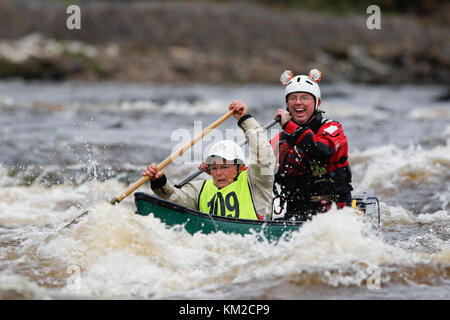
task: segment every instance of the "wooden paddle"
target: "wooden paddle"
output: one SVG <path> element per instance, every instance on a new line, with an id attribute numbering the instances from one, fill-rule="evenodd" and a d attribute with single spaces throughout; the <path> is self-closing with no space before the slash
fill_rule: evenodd
<path id="1" fill-rule="evenodd" d="M 169 156 L 164 160 L 158 164 L 158 169 L 161 170 L 164 168 L 180 155 L 190 148 L 197 142 L 214 129 L 223 122 L 234 113 L 234 110 L 230 110 L 214 122 L 195 137 L 188 143 Z M 121 202 L 125 198 L 151 178 L 146 176 L 145 177 L 141 177 L 138 181 L 122 193 L 110 201 L 110 204 L 114 205 Z M 64 228 L 76 223 L 76 221 L 83 216 L 89 212 L 87 210 L 63 227 Z"/>

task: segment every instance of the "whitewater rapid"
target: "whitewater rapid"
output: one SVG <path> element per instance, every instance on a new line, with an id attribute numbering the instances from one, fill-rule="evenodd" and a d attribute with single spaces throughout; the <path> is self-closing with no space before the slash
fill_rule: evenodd
<path id="1" fill-rule="evenodd" d="M 408 86 L 397 88 L 339 85 L 323 86 L 325 116 L 341 121 L 350 142 L 350 158 L 354 190 L 374 189 L 380 201 L 381 227 L 378 231 L 350 209 L 335 210 L 316 216 L 289 240 L 272 243 L 257 240 L 257 235 L 189 234 L 180 227 L 169 229 L 152 215 L 145 217 L 136 214 L 132 195 L 113 207 L 107 202 L 138 180 L 146 164 L 163 160 L 179 143 L 176 132 L 192 136 L 222 114 L 231 100 L 239 98 L 246 102 L 255 118 L 263 124 L 270 121 L 273 113 L 282 104 L 279 86 L 213 87 L 203 86 L 179 87 L 109 84 L 98 85 L 4 82 L 0 84 L 1 133 L 0 179 L 0 298 L 61 299 L 352 299 L 448 299 L 450 290 L 450 211 L 450 105 L 436 100 L 443 88 Z M 196 169 L 196 161 L 202 157 L 203 148 L 198 147 L 182 161 L 168 166 L 165 171 L 171 181 L 175 183 Z M 218 137 L 228 132 L 242 138 L 230 119 L 213 136 Z M 63 227 L 87 209 L 89 213 L 68 229 Z M 152 193 L 147 183 L 138 191 Z M 201 146 L 207 147 L 213 138 Z M 275 127 L 268 137 L 277 132 Z"/>

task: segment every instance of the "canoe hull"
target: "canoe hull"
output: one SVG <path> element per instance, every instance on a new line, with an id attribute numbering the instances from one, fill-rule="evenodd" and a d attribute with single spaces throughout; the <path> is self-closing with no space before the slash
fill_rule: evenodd
<path id="1" fill-rule="evenodd" d="M 135 195 L 135 202 L 137 210 L 137 214 L 145 216 L 151 214 L 158 218 L 169 227 L 181 226 L 188 232 L 192 234 L 199 232 L 206 234 L 220 232 L 244 235 L 249 234 L 257 234 L 257 237 L 261 240 L 267 239 L 269 241 L 277 240 L 284 237 L 289 238 L 292 232 L 299 230 L 303 222 L 299 221 L 269 221 L 238 219 L 229 217 L 214 216 L 198 211 L 190 209 L 146 193 L 137 192 Z M 369 190 L 355 193 L 351 196 L 354 200 L 354 208 L 363 213 L 369 220 L 375 221 L 377 217 L 376 206 L 379 209 L 378 201 L 373 190 Z M 380 218 L 378 209 L 378 226 Z"/>
<path id="2" fill-rule="evenodd" d="M 298 231 L 303 222 L 279 221 L 267 221 L 239 219 L 227 217 L 214 216 L 184 207 L 148 194 L 137 192 L 135 195 L 135 201 L 137 210 L 136 214 L 147 215 L 152 214 L 163 222 L 169 227 L 182 225 L 186 231 L 192 234 L 199 232 L 206 234 L 214 233 L 220 231 L 229 234 L 231 233 L 244 235 L 249 234 L 257 234 L 262 239 L 266 239 L 270 241 L 279 239 L 285 236 L 288 237 L 292 231 Z"/>

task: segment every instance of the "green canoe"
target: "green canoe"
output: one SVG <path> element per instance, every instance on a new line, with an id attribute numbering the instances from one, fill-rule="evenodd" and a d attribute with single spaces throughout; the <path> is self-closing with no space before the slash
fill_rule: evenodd
<path id="1" fill-rule="evenodd" d="M 200 211 L 192 210 L 174 203 L 159 198 L 155 196 L 139 192 L 135 192 L 135 202 L 137 210 L 137 214 L 145 216 L 151 214 L 160 219 L 168 227 L 172 227 L 178 225 L 182 225 L 186 231 L 192 234 L 199 232 L 206 234 L 221 231 L 225 233 L 244 234 L 257 234 L 260 240 L 265 238 L 269 241 L 275 241 L 283 237 L 289 237 L 292 231 L 298 231 L 303 222 L 297 221 L 284 221 L 276 220 L 272 221 L 260 220 L 251 220 L 209 215 Z M 379 223 L 379 210 L 378 201 L 374 194 L 373 190 L 370 190 L 352 194 L 354 207 L 372 220 L 376 217 L 378 206 L 378 225 Z"/>

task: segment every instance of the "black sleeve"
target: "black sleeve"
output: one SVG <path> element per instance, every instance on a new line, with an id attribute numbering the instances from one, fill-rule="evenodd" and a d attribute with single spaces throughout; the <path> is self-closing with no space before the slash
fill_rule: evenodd
<path id="1" fill-rule="evenodd" d="M 253 115 L 247 114 L 245 115 L 240 118 L 238 122 L 238 126 L 242 128 L 241 125 L 241 123 L 248 119 L 249 118 L 253 117 L 251 116 Z"/>
<path id="2" fill-rule="evenodd" d="M 154 189 L 159 189 L 163 187 L 167 182 L 167 179 L 165 175 L 164 175 L 158 179 L 152 181 L 151 179 L 150 183 L 151 181 L 151 188 Z"/>

